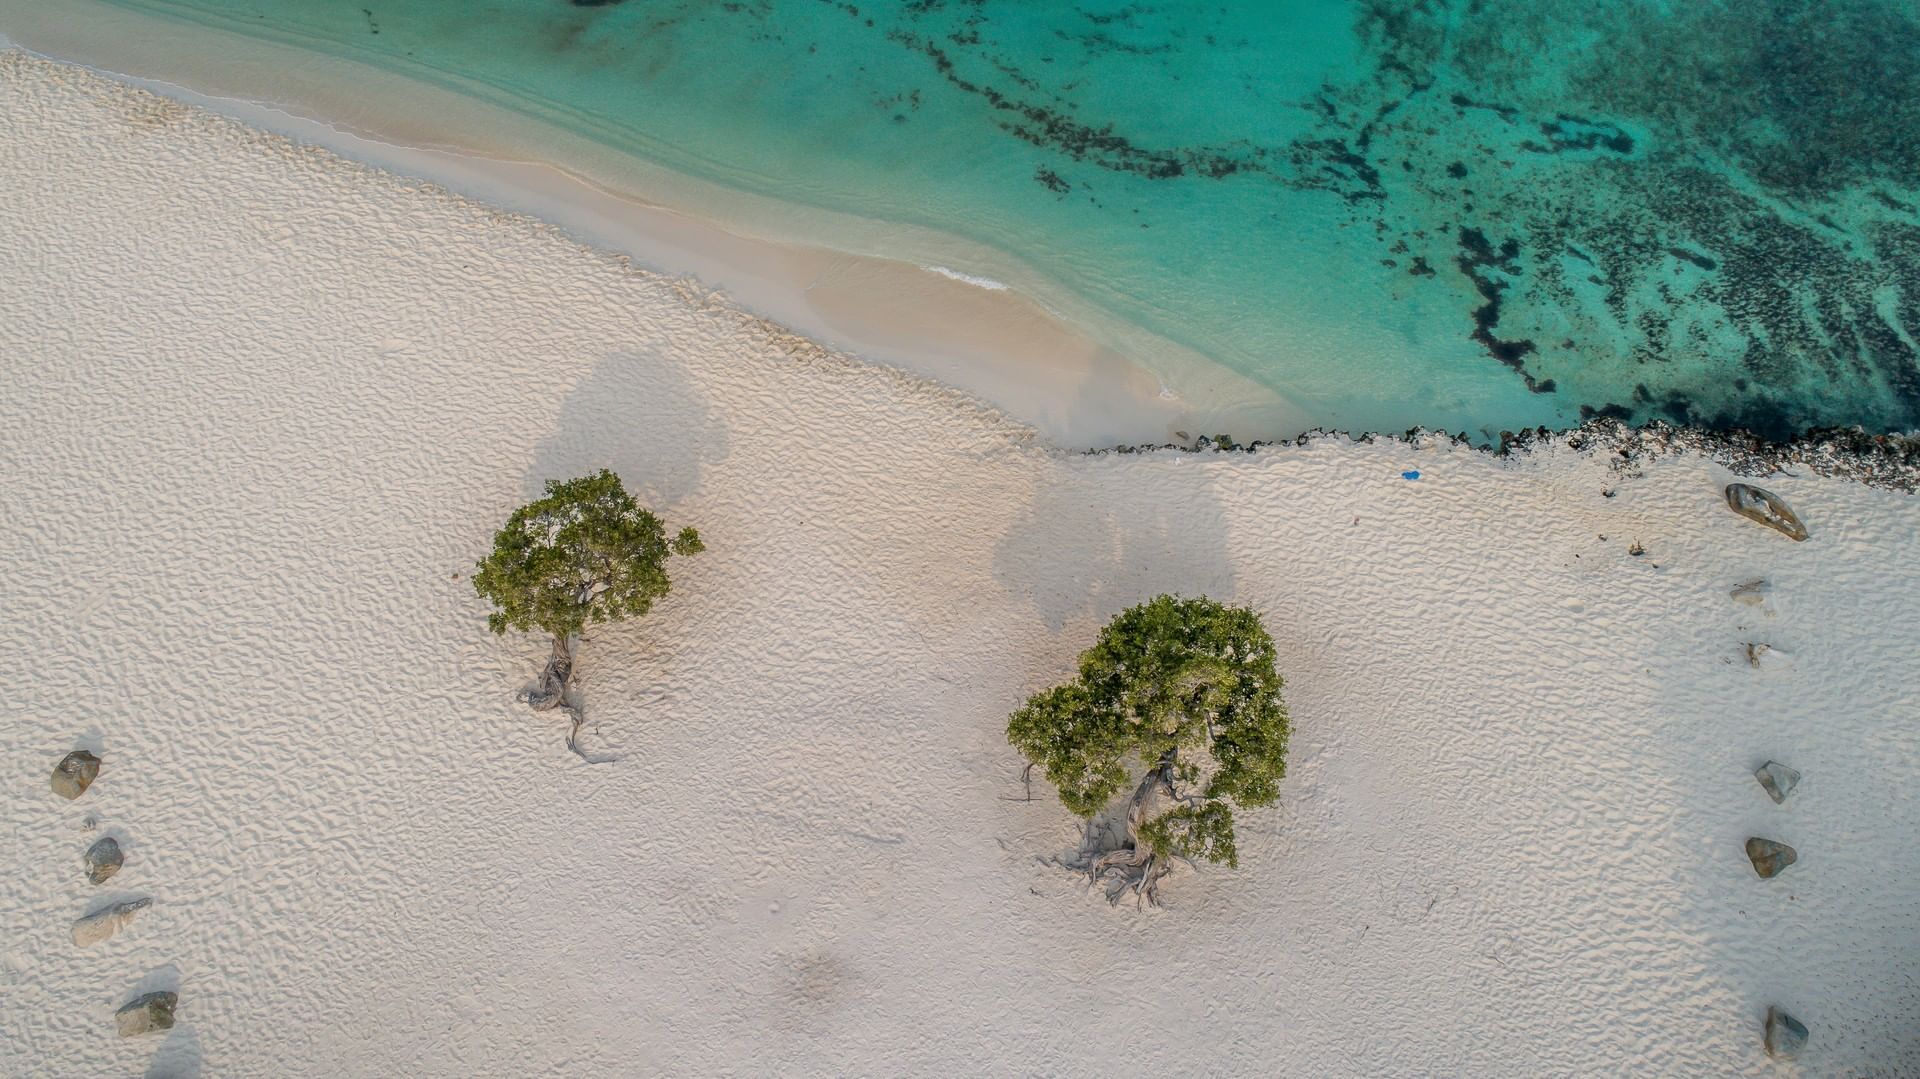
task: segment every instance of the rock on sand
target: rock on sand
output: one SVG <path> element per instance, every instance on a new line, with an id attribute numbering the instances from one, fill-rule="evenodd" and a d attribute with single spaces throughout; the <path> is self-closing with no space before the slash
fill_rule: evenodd
<path id="1" fill-rule="evenodd" d="M 63 757 L 53 770 L 50 782 L 53 792 L 71 800 L 83 794 L 98 775 L 101 758 L 86 750 L 76 750 Z"/>
<path id="2" fill-rule="evenodd" d="M 177 994 L 169 990 L 144 994 L 116 1011 L 115 1015 L 119 1036 L 130 1037 L 146 1033 L 170 1029 L 174 1024 L 174 1011 L 177 1004 Z"/>
<path id="3" fill-rule="evenodd" d="M 107 836 L 99 839 L 88 848 L 83 857 L 89 881 L 97 886 L 114 875 L 123 864 L 124 856 L 118 843 L 114 838 Z"/>
<path id="4" fill-rule="evenodd" d="M 83 947 L 109 939 L 131 922 L 138 913 L 152 905 L 152 899 L 145 897 L 111 904 L 89 913 L 75 922 L 72 931 L 73 942 L 76 946 Z"/>
<path id="5" fill-rule="evenodd" d="M 1796 770 L 1775 761 L 1769 760 L 1755 771 L 1756 778 L 1768 795 L 1776 804 L 1783 803 L 1801 779 L 1801 774 Z"/>
<path id="6" fill-rule="evenodd" d="M 1757 874 L 1764 879 L 1773 877 L 1797 861 L 1797 852 L 1790 846 L 1770 840 L 1756 837 L 1747 839 L 1745 847 L 1746 852 Z"/>
<path id="7" fill-rule="evenodd" d="M 1786 503 L 1777 496 L 1763 489 L 1743 483 L 1732 483 L 1725 488 L 1726 503 L 1734 512 L 1778 531 L 1796 541 L 1805 541 L 1809 536 L 1808 531 L 1797 516 Z"/>
<path id="8" fill-rule="evenodd" d="M 1794 1017 L 1776 1007 L 1769 1007 L 1765 1025 L 1765 1047 L 1768 1055 L 1778 1057 L 1792 1057 L 1806 1044 L 1809 1035 L 1806 1027 Z"/>

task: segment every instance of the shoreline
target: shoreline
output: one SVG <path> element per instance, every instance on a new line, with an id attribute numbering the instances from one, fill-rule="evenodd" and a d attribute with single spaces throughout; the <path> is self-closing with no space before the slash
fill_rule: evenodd
<path id="1" fill-rule="evenodd" d="M 1782 438 L 1789 420 L 1689 405 L 1623 407 L 1624 391 L 1586 404 L 1578 370 L 1561 374 L 1568 395 L 1518 394 L 1544 411 L 1520 408 L 1486 385 L 1448 396 L 1448 378 L 1423 380 L 1410 405 L 1398 394 L 1365 394 L 1370 382 L 1343 369 L 1397 352 L 1360 347 L 1327 354 L 1174 328 L 1188 340 L 1211 340 L 1210 359 L 1140 327 L 1184 324 L 1131 294 L 1109 294 L 1016 235 L 977 234 L 963 222 L 924 228 L 887 219 L 924 220 L 884 200 L 827 211 L 806 205 L 834 185 L 790 192 L 799 202 L 749 193 L 769 189 L 761 174 L 733 175 L 685 149 L 713 127 L 698 128 L 690 141 L 627 130 L 616 116 L 534 90 L 483 64 L 412 61 L 371 46 L 358 30 L 343 37 L 260 29 L 235 12 L 169 13 L 164 0 L 54 0 L 50 5 L 0 0 L 0 42 L 10 30 L 40 56 L 88 65 L 97 72 L 560 227 L 590 246 L 626 254 L 658 272 L 691 275 L 759 314 L 832 346 L 982 395 L 1070 447 L 1154 442 L 1226 430 L 1241 438 L 1287 438 L 1317 428 L 1389 432 L 1416 423 L 1497 443 L 1500 428 L 1540 425 L 1571 431 L 1589 414 L 1720 424 L 1749 421 Z M 1286 326 L 1288 344 L 1310 339 L 1339 321 L 1315 314 Z M 1222 300 L 1255 297 L 1258 290 L 1212 289 L 1191 294 Z M 1878 414 L 1864 406 L 1820 412 L 1843 422 Z M 1454 355 L 1429 342 L 1413 355 L 1413 365 Z M 1211 278 L 1162 272 L 1145 280 L 1168 286 Z M 1356 322 L 1378 329 L 1400 317 L 1395 315 Z M 1447 362 L 1446 373 L 1479 368 Z"/>
<path id="2" fill-rule="evenodd" d="M 1565 427 L 1522 428 L 1495 441 L 1424 427 L 1394 432 L 1308 426 L 1291 404 L 1215 362 L 1189 353 L 1181 360 L 1194 385 L 1177 393 L 1153 369 L 1091 339 L 1007 281 L 945 266 L 837 251 L 800 241 L 741 235 L 720 222 L 611 188 L 554 163 L 491 156 L 414 131 L 411 143 L 315 116 L 319 106 L 202 92 L 164 80 L 98 66 L 103 61 L 50 55 L 9 37 L 0 24 L 0 45 L 193 106 L 396 177 L 428 183 L 459 197 L 553 228 L 572 241 L 688 284 L 785 334 L 966 393 L 1069 451 L 1091 454 L 1206 450 L 1223 437 L 1237 450 L 1341 438 L 1355 441 L 1445 439 L 1501 456 L 1559 445 L 1577 449 L 1603 446 L 1628 458 L 1688 448 L 1747 476 L 1763 476 L 1799 462 L 1825 475 L 1908 492 L 1920 489 L 1920 433 L 1870 435 L 1859 427 L 1810 429 L 1780 443 L 1741 429 L 1715 430 L 1651 420 L 1637 426 L 1600 416 Z M 487 112 L 513 126 L 539 123 L 498 107 L 390 72 L 378 71 L 374 81 L 403 86 L 446 107 Z M 186 28 L 118 8 L 97 6 L 112 17 L 230 39 L 272 54 L 299 50 L 207 27 Z M 741 203 L 771 202 L 646 165 L 668 188 L 689 187 Z M 628 155 L 593 145 L 592 151 L 635 164 Z M 1162 353 L 1185 353 L 1178 345 L 1154 339 Z M 894 319 L 873 319 L 872 308 L 901 313 Z M 363 64 L 326 56 L 324 66 Z M 20 18 L 0 1 L 0 18 Z"/>
<path id="3" fill-rule="evenodd" d="M 0 4 L 0 52 L 10 48 L 219 115 L 402 179 L 419 181 L 554 230 L 583 246 L 687 283 L 708 302 L 729 303 L 783 335 L 960 391 L 1027 426 L 1063 450 L 1089 454 L 1219 450 L 1219 439 L 1240 451 L 1340 437 L 1362 443 L 1386 438 L 1413 445 L 1435 436 L 1499 456 L 1560 445 L 1578 449 L 1603 446 L 1628 458 L 1692 449 L 1742 475 L 1765 476 L 1799 462 L 1819 473 L 1910 493 L 1920 488 L 1920 432 L 1869 434 L 1858 426 L 1813 428 L 1780 442 L 1747 431 L 1675 425 L 1657 418 L 1633 426 L 1603 415 L 1563 427 L 1528 427 L 1484 439 L 1423 426 L 1399 432 L 1308 425 L 1295 407 L 1224 366 L 1147 334 L 1149 348 L 1178 357 L 1187 379 L 1178 390 L 1153 368 L 1093 339 L 1013 283 L 931 261 L 922 264 L 737 232 L 719 220 L 607 185 L 566 165 L 511 157 L 512 134 L 481 150 L 478 124 L 540 127 L 576 146 L 582 159 L 615 157 L 677 195 L 696 189 L 712 201 L 776 213 L 787 204 L 707 183 L 587 141 L 485 101 L 347 59 L 318 56 L 320 68 L 342 66 L 368 72 L 373 82 L 430 99 L 433 106 L 374 121 L 328 120 L 324 93 L 277 103 L 241 92 L 204 92 L 154 76 L 119 71 L 93 41 L 125 31 L 95 28 L 91 35 L 31 22 L 34 33 L 86 54 L 70 57 L 44 52 L 6 32 L 29 16 Z M 298 48 L 80 0 L 105 17 L 179 35 L 220 37 L 266 56 L 314 56 Z M 424 111 L 461 117 L 435 134 L 427 127 L 380 130 Z M 864 228 L 893 228 L 889 223 L 808 209 L 807 213 Z M 361 112 L 341 98 L 332 101 L 343 116 Z M 330 85 L 324 77 L 309 76 L 306 87 Z"/>
<path id="4" fill-rule="evenodd" d="M 554 226 L 589 247 L 622 255 L 655 272 L 692 277 L 755 313 L 836 349 L 946 383 L 981 397 L 1064 445 L 1080 447 L 1169 439 L 1179 431 L 1233 430 L 1272 436 L 1310 427 L 1305 411 L 1222 364 L 1085 306 L 1002 252 L 925 229 L 798 206 L 696 180 L 474 96 L 341 58 L 95 3 L 82 23 L 0 3 L 0 45 L 97 74 Z M 862 253 L 881 249 L 913 253 L 910 258 Z"/>
<path id="5" fill-rule="evenodd" d="M 1127 443 L 1081 451 L 1088 455 L 1174 453 L 1253 453 L 1268 448 L 1303 447 L 1326 441 L 1397 443 L 1415 449 L 1432 444 L 1453 444 L 1497 458 L 1524 458 L 1562 448 L 1589 455 L 1603 451 L 1614 455 L 1613 470 L 1623 473 L 1666 455 L 1690 454 L 1709 460 L 1744 478 L 1762 478 L 1779 474 L 1798 464 L 1819 477 L 1857 482 L 1863 486 L 1907 493 L 1920 492 L 1920 436 L 1895 434 L 1869 434 L 1859 427 L 1815 428 L 1785 441 L 1775 441 L 1745 430 L 1716 430 L 1674 425 L 1657 419 L 1633 426 L 1609 417 L 1597 417 L 1560 431 L 1543 427 L 1502 432 L 1500 443 L 1492 444 L 1442 430 L 1415 428 L 1400 434 L 1315 428 L 1292 438 L 1239 442 L 1228 435 L 1201 436 L 1184 443 Z"/>
<path id="6" fill-rule="evenodd" d="M 1908 704 L 1920 691 L 1905 629 L 1920 598 L 1914 499 L 1868 485 L 1912 465 L 1910 443 L 1830 435 L 1834 456 L 1867 483 L 1824 478 L 1822 442 L 1796 442 L 1791 473 L 1767 482 L 1812 532 L 1799 544 L 1727 510 L 1723 485 L 1772 453 L 1717 462 L 1683 432 L 1587 425 L 1576 436 L 1516 434 L 1504 458 L 1445 436 L 1310 436 L 1253 453 L 1071 453 L 967 391 L 827 348 L 690 282 L 647 271 L 541 222 L 63 64 L 0 53 L 0 352 L 19 361 L 0 406 L 0 551 L 1 661 L 25 672 L 0 748 L 22 780 L 0 789 L 0 948 L 9 988 L 0 1071 L 25 1074 L 279 1075 L 1169 1073 L 1762 1073 L 1766 1009 L 1785 1007 L 1812 1030 L 1802 1062 L 1817 1072 L 1894 1072 L 1920 1055 L 1909 941 L 1920 938 L 1919 738 Z M 1178 872 L 1159 911 L 1114 907 L 1056 864 L 1079 844 L 1077 822 L 1006 744 L 1007 713 L 1061 676 L 1114 613 L 1161 592 L 1208 596 L 1258 611 L 1279 655 L 1293 734 L 1279 801 L 1237 819 L 1238 868 Z M 512 699 L 549 652 L 536 634 L 492 635 L 468 577 L 499 522 L 551 480 L 601 469 L 705 545 L 642 624 L 600 627 L 578 655 L 592 767 L 564 747 L 568 725 Z M 163 1035 L 115 1037 L 115 1009 L 151 990 L 178 992 L 178 1025 Z M 78 741 L 105 762 L 81 802 L 56 797 L 43 777 Z M 102 902 L 152 898 L 114 938 L 76 950 L 71 926 Z M 1755 835 L 1794 845 L 1803 864 L 1759 880 L 1741 845 Z M 127 855 L 105 891 L 87 881 L 79 854 L 106 833 Z M 1774 804 L 1752 775 L 1768 759 L 1804 773 L 1790 804 Z M 1087 1030 L 1155 1030 L 1149 1038 L 1087 1038 Z"/>

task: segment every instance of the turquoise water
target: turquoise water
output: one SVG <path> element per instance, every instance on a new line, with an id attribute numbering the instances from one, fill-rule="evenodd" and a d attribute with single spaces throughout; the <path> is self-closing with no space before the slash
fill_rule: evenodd
<path id="1" fill-rule="evenodd" d="M 1397 429 L 1419 424 L 1484 433 L 1599 414 L 1752 428 L 1776 436 L 1814 425 L 1859 423 L 1875 431 L 1920 427 L 1920 11 L 1896 0 L 1299 0 L 1180 2 L 933 0 L 891 4 L 795 0 L 114 0 L 124 6 L 322 50 L 480 94 L 638 156 L 711 181 L 788 201 L 958 234 L 1016 256 L 1101 311 L 1188 346 L 1279 390 L 1327 426 Z"/>

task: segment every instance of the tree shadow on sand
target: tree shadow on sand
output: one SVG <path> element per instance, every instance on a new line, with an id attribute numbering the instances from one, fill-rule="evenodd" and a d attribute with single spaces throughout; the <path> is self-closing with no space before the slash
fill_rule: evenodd
<path id="1" fill-rule="evenodd" d="M 1100 459 L 1069 459 L 1056 471 L 1054 482 L 1039 489 L 999 543 L 995 557 L 995 578 L 1005 591 L 1030 601 L 1033 615 L 1046 626 L 1052 641 L 1045 686 L 1071 678 L 1079 653 L 1092 645 L 1101 627 L 1122 610 L 1163 593 L 1210 597 L 1229 603 L 1235 598 L 1236 578 L 1226 549 L 1228 520 L 1213 490 L 1215 472 L 1203 456 L 1179 461 L 1157 456 L 1132 459 L 1120 468 Z M 1084 872 L 1102 855 L 1129 843 L 1124 806 L 1114 806 L 1088 821 L 1077 848 L 1041 862 Z"/>
<path id="2" fill-rule="evenodd" d="M 621 477 L 628 491 L 644 505 L 665 515 L 698 488 L 706 467 L 724 460 L 730 454 L 728 429 L 676 361 L 657 352 L 614 354 L 603 358 L 588 375 L 574 386 L 560 406 L 552 431 L 536 445 L 523 486 L 528 499 L 539 497 L 547 480 L 562 480 L 609 468 Z"/>
<path id="3" fill-rule="evenodd" d="M 1123 609 L 1159 594 L 1207 595 L 1226 601 L 1233 597 L 1236 579 L 1226 552 L 1227 523 L 1204 458 L 1190 458 L 1171 476 L 1164 471 L 1167 462 L 1142 456 L 1135 467 L 1107 468 L 1105 461 L 1069 460 L 1057 471 L 1055 481 L 1038 489 L 995 549 L 994 573 L 1003 590 L 1030 600 L 1035 615 L 1056 635 L 1071 628 L 1091 643 L 1093 629 Z"/>
<path id="4" fill-rule="evenodd" d="M 537 444 L 521 486 L 528 500 L 542 496 L 546 482 L 585 476 L 604 468 L 612 470 L 639 504 L 662 515 L 671 533 L 687 522 L 676 520 L 673 509 L 698 490 L 707 467 L 725 460 L 730 451 L 728 426 L 711 410 L 704 395 L 689 380 L 682 364 L 658 351 L 607 355 L 568 394 L 557 413 L 552 431 Z M 577 742 L 586 707 L 580 678 L 576 673 L 565 700 L 576 721 L 568 746 L 589 764 L 611 763 L 619 757 L 585 751 Z"/>
<path id="5" fill-rule="evenodd" d="M 1055 635 L 1103 610 L 1103 598 L 1115 590 L 1121 549 L 1112 506 L 1103 503 L 1097 491 L 1085 483 L 1057 482 L 1035 489 L 1033 496 L 998 544 L 994 559 L 994 578 L 1006 592 L 1029 599 L 1035 616 Z"/>

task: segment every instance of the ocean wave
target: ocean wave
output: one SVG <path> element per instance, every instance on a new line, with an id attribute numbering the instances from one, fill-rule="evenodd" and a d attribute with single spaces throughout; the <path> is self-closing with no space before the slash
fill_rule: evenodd
<path id="1" fill-rule="evenodd" d="M 927 265 L 920 267 L 929 272 L 980 288 L 993 291 L 1006 291 L 1011 286 L 997 280 L 970 274 L 939 265 Z"/>

